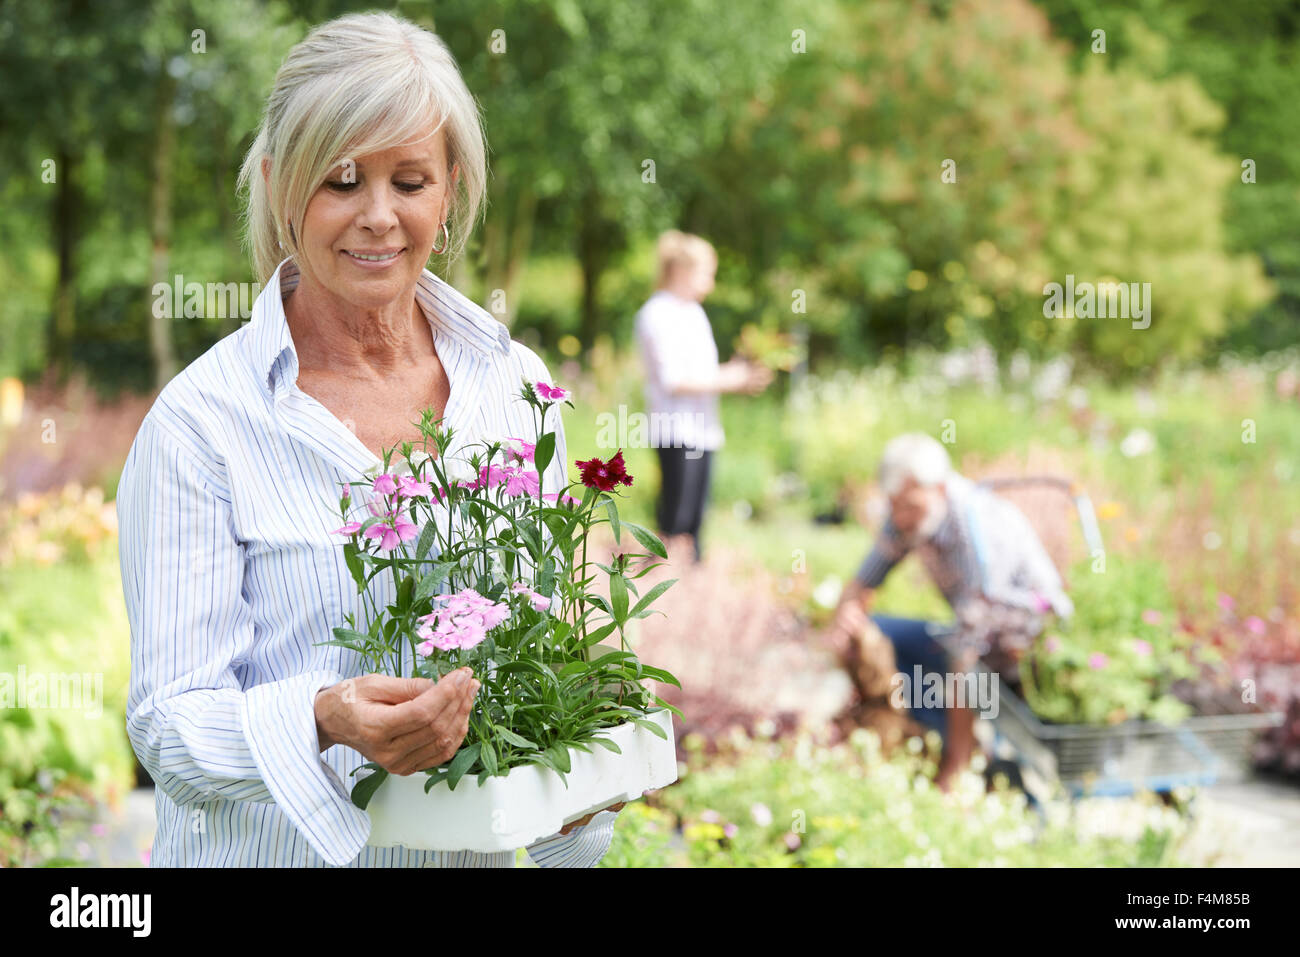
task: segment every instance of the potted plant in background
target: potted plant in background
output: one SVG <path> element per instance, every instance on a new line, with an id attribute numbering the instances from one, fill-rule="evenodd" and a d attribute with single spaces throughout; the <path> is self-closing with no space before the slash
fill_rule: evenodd
<path id="1" fill-rule="evenodd" d="M 1245 774 L 1251 739 L 1261 729 L 1277 723 L 1281 716 L 1243 709 L 1235 713 L 1197 713 L 1186 699 L 1186 687 L 1197 675 L 1214 673 L 1222 660 L 1217 650 L 1197 642 L 1185 630 L 1176 627 L 1164 569 L 1156 563 L 1112 559 L 1107 574 L 1091 574 L 1080 565 L 1073 590 L 1076 612 L 1068 625 L 1051 628 L 1037 638 L 1018 666 L 1022 699 L 1010 688 L 1003 688 L 997 729 L 1014 745 L 1021 758 L 1049 779 L 1056 778 L 1073 793 L 1127 794 L 1142 790 L 1163 791 L 1236 779 Z"/>
<path id="2" fill-rule="evenodd" d="M 662 581 L 641 594 L 635 583 L 667 556 L 663 544 L 651 531 L 618 518 L 618 487 L 632 484 L 619 451 L 612 459 L 580 461 L 581 482 L 549 491 L 541 483 L 555 453 L 556 435 L 545 427 L 569 394 L 544 382 L 523 382 L 521 396 L 535 412 L 535 435 L 474 443 L 451 453 L 454 435 L 426 410 L 421 423 L 424 449 L 405 442 L 398 463 L 386 452 L 381 473 L 346 488 L 340 501 L 345 557 L 366 609 L 366 621 L 347 620 L 327 643 L 354 649 L 370 671 L 438 679 L 468 664 L 481 684 L 462 746 L 448 762 L 419 774 L 394 777 L 374 762 L 363 765 L 351 797 L 372 816 L 371 843 L 434 850 L 498 851 L 524 846 L 593 811 L 673 782 L 677 771 L 670 713 L 679 712 L 653 693 L 655 680 L 679 685 L 674 675 L 642 663 L 626 644 L 627 623 L 651 614 L 654 602 L 675 580 Z M 619 553 L 608 565 L 588 556 L 588 534 L 598 524 L 608 524 L 617 544 L 628 533 L 644 551 Z M 391 576 L 393 601 L 379 608 L 370 587 L 378 576 Z M 633 559 L 649 559 L 634 571 Z"/>

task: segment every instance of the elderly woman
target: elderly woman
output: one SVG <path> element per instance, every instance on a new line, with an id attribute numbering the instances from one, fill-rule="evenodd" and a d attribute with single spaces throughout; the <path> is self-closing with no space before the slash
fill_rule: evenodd
<path id="1" fill-rule="evenodd" d="M 157 832 L 150 862 L 163 866 L 513 866 L 515 854 L 442 853 L 367 846 L 368 816 L 351 804 L 343 782 L 367 759 L 401 775 L 440 765 L 459 750 L 479 682 L 464 668 L 439 680 L 362 675 L 355 652 L 323 644 L 348 613 L 364 616 L 337 537 L 339 488 L 380 463 L 384 449 L 419 440 L 421 411 L 430 407 L 463 438 L 528 434 L 532 413 L 515 395 L 522 379 L 550 381 L 544 364 L 491 316 L 425 268 L 432 255 L 456 256 L 476 221 L 486 177 L 484 140 L 476 105 L 441 39 L 387 13 L 347 16 L 320 26 L 290 52 L 276 78 L 259 133 L 243 166 L 248 235 L 257 274 L 266 284 L 249 323 L 208 350 L 163 389 L 135 437 L 119 485 L 120 559 L 133 640 L 127 729 L 135 752 L 156 783 Z M 617 804 L 527 848 L 542 866 L 592 866 L 608 848 Z M 545 484 L 556 489 L 566 482 L 562 428 L 557 430 L 557 453 Z"/>

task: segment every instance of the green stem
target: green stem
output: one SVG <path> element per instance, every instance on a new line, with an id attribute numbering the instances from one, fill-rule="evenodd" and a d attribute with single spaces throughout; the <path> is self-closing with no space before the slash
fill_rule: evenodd
<path id="1" fill-rule="evenodd" d="M 395 559 L 390 554 L 390 569 L 392 573 L 395 589 L 394 601 L 396 602 L 400 599 L 401 583 Z M 402 677 L 401 670 L 401 641 L 399 637 L 394 643 L 393 651 L 395 656 L 395 677 Z M 401 626 L 407 624 L 409 609 L 403 615 Z M 404 627 L 399 626 L 398 631 L 405 631 Z M 405 551 L 404 545 L 401 550 Z"/>

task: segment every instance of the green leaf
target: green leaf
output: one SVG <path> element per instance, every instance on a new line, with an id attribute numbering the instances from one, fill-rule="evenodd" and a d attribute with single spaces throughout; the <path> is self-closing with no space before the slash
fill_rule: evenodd
<path id="1" fill-rule="evenodd" d="M 438 531 L 436 522 L 431 520 L 427 523 L 422 531 L 417 543 L 417 547 L 415 556 L 417 560 L 423 560 L 432 546 Z"/>
<path id="2" fill-rule="evenodd" d="M 344 555 L 347 566 L 360 592 L 364 588 L 364 573 L 362 564 L 358 556 L 358 550 L 355 544 L 350 542 L 344 545 Z"/>
<path id="3" fill-rule="evenodd" d="M 399 614 L 404 614 L 410 607 L 415 588 L 415 576 L 407 576 L 401 580 L 396 603 L 399 610 Z"/>
<path id="4" fill-rule="evenodd" d="M 566 747 L 559 743 L 556 743 L 547 748 L 546 752 L 550 757 L 554 767 L 557 771 L 566 772 L 571 772 L 571 765 L 570 756 Z"/>
<path id="5" fill-rule="evenodd" d="M 667 740 L 667 735 L 663 728 L 653 722 L 644 719 L 634 718 L 633 721 L 638 727 L 642 727 L 664 740 Z"/>
<path id="6" fill-rule="evenodd" d="M 607 498 L 606 503 L 606 508 L 609 519 L 616 544 L 620 544 L 620 522 L 617 510 L 616 504 L 613 498 Z"/>
<path id="7" fill-rule="evenodd" d="M 351 795 L 352 803 L 360 809 L 365 810 L 376 791 L 389 775 L 387 770 L 379 768 L 356 784 L 352 790 Z"/>
<path id="8" fill-rule="evenodd" d="M 665 545 L 654 533 L 639 525 L 626 521 L 622 523 L 640 544 L 649 551 L 661 558 L 667 558 Z"/>
<path id="9" fill-rule="evenodd" d="M 539 640 L 541 635 L 545 632 L 550 619 L 544 618 L 528 629 L 519 641 L 519 646 L 523 647 L 535 640 Z"/>
<path id="10" fill-rule="evenodd" d="M 352 629 L 341 627 L 334 627 L 332 633 L 336 636 L 337 642 L 330 642 L 330 644 L 340 644 L 346 647 L 353 647 L 353 643 L 364 647 L 369 645 L 371 641 L 370 636 L 356 631 Z"/>
<path id="11" fill-rule="evenodd" d="M 602 640 L 612 632 L 616 626 L 613 621 L 590 632 L 587 636 L 581 643 L 581 647 L 588 647 L 594 645 Z"/>
<path id="12" fill-rule="evenodd" d="M 498 765 L 496 752 L 491 742 L 484 739 L 481 743 L 480 756 L 484 769 L 490 775 L 494 775 L 498 773 Z"/>
<path id="13" fill-rule="evenodd" d="M 536 444 L 534 451 L 534 464 L 539 475 L 543 474 L 553 457 L 556 443 L 556 436 L 554 432 L 547 432 L 540 437 Z"/>
<path id="14" fill-rule="evenodd" d="M 640 599 L 632 609 L 632 616 L 636 616 L 644 610 L 678 580 L 676 579 L 671 579 L 657 583 Z"/>
<path id="15" fill-rule="evenodd" d="M 576 674 L 584 673 L 590 667 L 587 661 L 579 659 L 568 663 L 558 670 L 557 674 L 562 680 L 570 677 Z"/>
<path id="16" fill-rule="evenodd" d="M 524 737 L 514 732 L 507 729 L 498 727 L 497 732 L 508 743 L 516 747 L 529 749 L 534 751 L 539 750 L 539 746 L 535 743 Z"/>
<path id="17" fill-rule="evenodd" d="M 370 649 L 366 646 L 351 640 L 333 639 L 325 641 L 313 643 L 322 646 L 334 646 L 347 648 L 363 655 L 369 654 Z"/>
<path id="18" fill-rule="evenodd" d="M 463 748 L 454 756 L 448 769 L 447 780 L 449 789 L 453 790 L 479 756 L 480 744 L 476 743 Z"/>
<path id="19" fill-rule="evenodd" d="M 628 612 L 628 596 L 626 580 L 620 575 L 610 576 L 610 596 L 612 613 L 616 622 L 620 625 L 626 623 Z"/>
<path id="20" fill-rule="evenodd" d="M 438 564 L 428 571 L 420 581 L 419 586 L 415 593 L 414 601 L 418 603 L 432 596 L 449 573 L 453 564 L 448 562 Z"/>
<path id="21" fill-rule="evenodd" d="M 521 526 L 517 529 L 520 538 L 524 541 L 528 548 L 531 556 L 535 562 L 539 560 L 543 550 L 542 541 L 537 528 L 530 526 Z"/>
<path id="22" fill-rule="evenodd" d="M 679 680 L 668 671 L 647 665 L 642 665 L 642 671 L 644 675 L 665 683 L 671 684 L 679 688 L 682 687 Z"/>
<path id="23" fill-rule="evenodd" d="M 592 743 L 597 744 L 616 754 L 622 754 L 621 748 L 611 739 L 603 737 L 593 737 L 591 740 Z"/>
<path id="24" fill-rule="evenodd" d="M 554 591 L 554 585 L 556 574 L 556 562 L 554 556 L 547 556 L 543 564 L 539 580 L 539 590 L 541 594 L 548 595 L 552 595 Z"/>
<path id="25" fill-rule="evenodd" d="M 680 718 L 684 720 L 684 714 L 680 709 L 664 700 L 659 695 L 652 695 L 656 704 L 676 715 Z"/>
<path id="26" fill-rule="evenodd" d="M 621 661 L 632 660 L 636 660 L 636 653 L 620 650 L 610 650 L 593 660 L 592 664 L 612 665 Z"/>
<path id="27" fill-rule="evenodd" d="M 550 754 L 546 751 L 541 751 L 528 756 L 526 760 L 531 763 L 536 763 L 554 771 L 558 771 Z"/>

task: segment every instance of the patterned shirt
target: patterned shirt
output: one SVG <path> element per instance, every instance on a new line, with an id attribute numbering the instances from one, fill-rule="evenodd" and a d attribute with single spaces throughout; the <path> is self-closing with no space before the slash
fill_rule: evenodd
<path id="1" fill-rule="evenodd" d="M 367 613 L 343 558 L 338 501 L 341 487 L 381 463 L 353 432 L 297 385 L 298 360 L 281 299 L 297 287 L 298 267 L 285 259 L 256 301 L 251 322 L 218 342 L 165 386 L 146 416 L 127 457 L 117 493 L 122 579 L 132 638 L 127 730 L 135 752 L 156 783 L 157 830 L 150 862 L 155 866 L 514 866 L 515 853 L 432 852 L 366 845 L 370 818 L 351 803 L 345 784 L 366 758 L 342 744 L 320 753 L 314 715 L 316 692 L 363 672 L 356 652 L 322 644 L 350 612 L 361 622 Z M 526 346 L 511 341 L 505 326 L 426 269 L 415 293 L 452 386 L 444 416 L 461 441 L 509 435 L 532 439 L 534 416 L 517 395 L 523 379 L 550 381 L 545 364 Z M 593 866 L 609 848 L 615 813 L 603 812 L 586 826 L 540 840 L 527 851 L 540 866 Z M 556 419 L 556 453 L 542 489 L 556 491 L 567 481 L 564 431 Z M 396 600 L 390 576 L 378 576 L 370 586 L 378 608 Z"/>
<path id="2" fill-rule="evenodd" d="M 647 441 L 651 447 L 685 446 L 702 450 L 718 450 L 725 442 L 719 414 L 719 399 L 717 393 L 695 394 L 674 394 L 672 390 L 684 382 L 716 379 L 719 370 L 718 352 L 711 325 L 700 302 L 681 298 L 665 290 L 658 290 L 637 312 L 635 330 L 645 370 L 645 392 L 649 416 Z"/>
<path id="3" fill-rule="evenodd" d="M 859 568 L 855 579 L 866 588 L 878 588 L 893 568 L 911 551 L 916 551 L 935 584 L 956 614 L 964 639 L 984 654 L 996 643 L 1022 648 L 1043 626 L 1042 616 L 1048 609 L 1065 618 L 1073 613 L 1073 605 L 1064 591 L 1060 576 L 1028 520 L 1011 502 L 961 476 L 953 474 L 946 483 L 947 511 L 930 537 L 904 536 L 888 518 L 875 544 Z"/>

